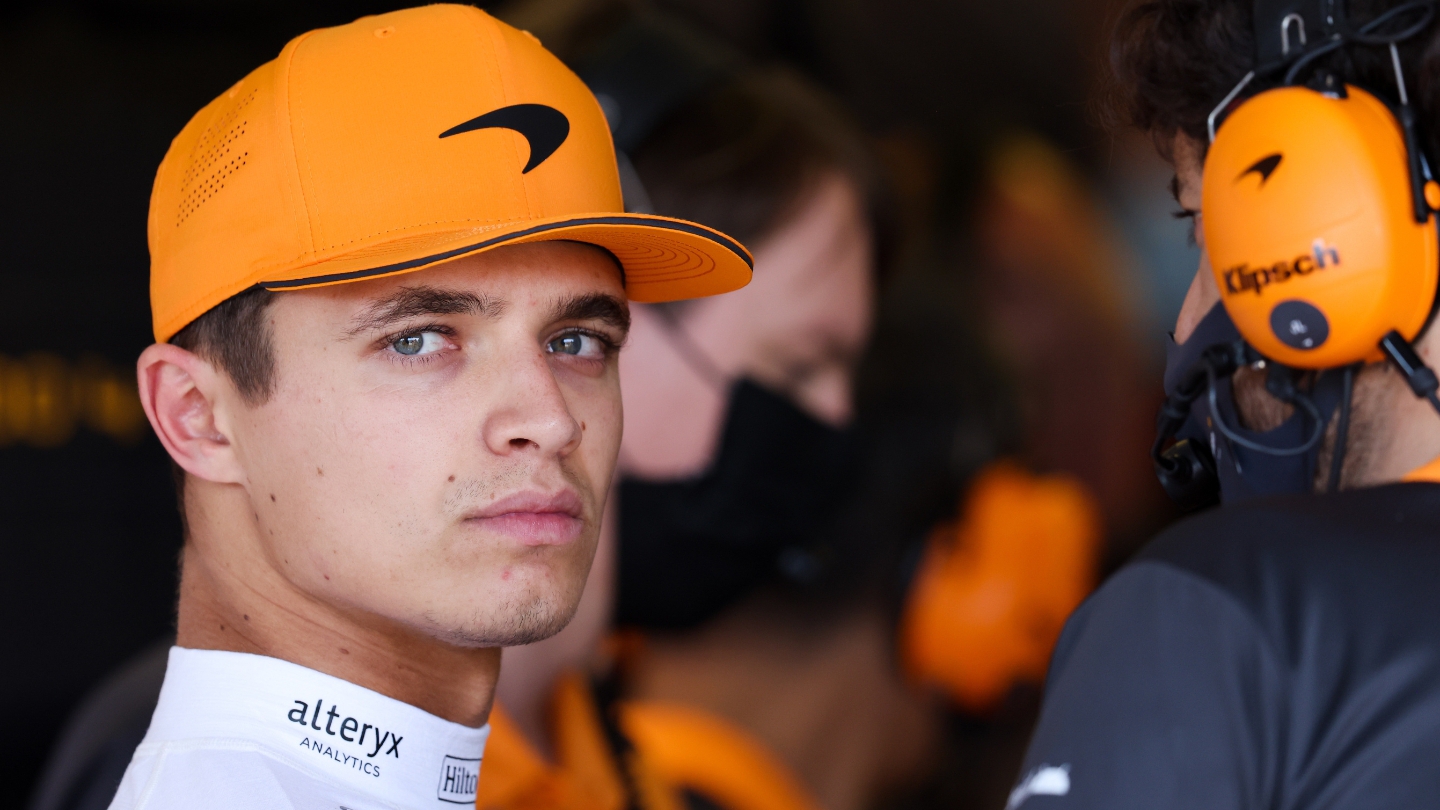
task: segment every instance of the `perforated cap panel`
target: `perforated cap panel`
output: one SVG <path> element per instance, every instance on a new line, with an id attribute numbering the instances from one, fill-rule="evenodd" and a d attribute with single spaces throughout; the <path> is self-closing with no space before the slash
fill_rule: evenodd
<path id="1" fill-rule="evenodd" d="M 189 163 L 181 181 L 181 198 L 176 215 L 176 227 L 182 225 L 193 213 L 224 188 L 228 177 L 246 164 L 249 154 L 245 138 L 248 120 L 245 116 L 246 109 L 256 96 L 256 90 L 252 88 L 234 107 L 211 124 L 194 147 Z"/>

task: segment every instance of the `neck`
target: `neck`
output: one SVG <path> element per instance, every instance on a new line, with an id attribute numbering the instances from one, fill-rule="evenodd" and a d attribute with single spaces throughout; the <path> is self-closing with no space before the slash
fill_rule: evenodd
<path id="1" fill-rule="evenodd" d="M 252 653 L 281 659 L 339 678 L 403 702 L 450 721 L 477 728 L 487 722 L 499 668 L 499 648 L 466 648 L 449 644 L 392 620 L 325 602 L 300 590 L 258 550 L 252 513 L 243 495 L 226 486 L 188 479 L 185 503 L 189 533 L 183 552 L 176 640 L 180 647 Z"/>

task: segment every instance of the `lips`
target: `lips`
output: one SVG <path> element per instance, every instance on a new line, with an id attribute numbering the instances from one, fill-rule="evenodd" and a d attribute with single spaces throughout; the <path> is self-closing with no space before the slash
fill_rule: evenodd
<path id="1" fill-rule="evenodd" d="M 549 493 L 537 491 L 520 492 L 500 498 L 485 507 L 466 514 L 464 521 L 489 531 L 508 536 L 528 546 L 565 545 L 579 538 L 584 525 L 582 503 L 577 493 L 572 488 Z"/>

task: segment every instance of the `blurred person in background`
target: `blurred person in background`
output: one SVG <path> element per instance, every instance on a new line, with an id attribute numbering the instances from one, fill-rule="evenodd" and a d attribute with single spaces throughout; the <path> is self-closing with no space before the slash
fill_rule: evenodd
<path id="1" fill-rule="evenodd" d="M 1431 364 L 1440 353 L 1440 334 L 1433 327 L 1437 272 L 1435 214 L 1440 192 L 1425 167 L 1437 165 L 1436 7 L 1430 2 L 1274 3 L 1233 0 L 1145 0 L 1127 9 L 1114 36 L 1114 110 L 1119 118 L 1146 131 L 1174 167 L 1176 199 L 1194 225 L 1202 255 L 1171 342 L 1156 463 L 1166 488 L 1188 505 L 1222 504 L 1163 533 L 1075 613 L 1056 648 L 1041 718 L 1008 807 L 1386 807 L 1427 805 L 1440 788 L 1440 772 L 1429 766 L 1440 737 L 1440 606 L 1434 584 L 1440 529 L 1440 419 Z"/>

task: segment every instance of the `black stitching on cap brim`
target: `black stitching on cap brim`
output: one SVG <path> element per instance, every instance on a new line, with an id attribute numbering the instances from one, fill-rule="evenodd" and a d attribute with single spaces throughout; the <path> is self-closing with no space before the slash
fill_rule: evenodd
<path id="1" fill-rule="evenodd" d="M 707 239 L 727 249 L 743 260 L 753 272 L 753 260 L 739 243 L 719 233 L 688 223 L 677 221 L 624 216 L 605 216 L 580 218 L 545 224 L 493 237 L 480 242 L 409 261 L 368 269 L 288 280 L 260 282 L 260 286 L 268 290 L 278 290 L 347 281 L 411 270 L 508 242 L 549 231 L 588 225 L 620 225 L 681 232 Z"/>

